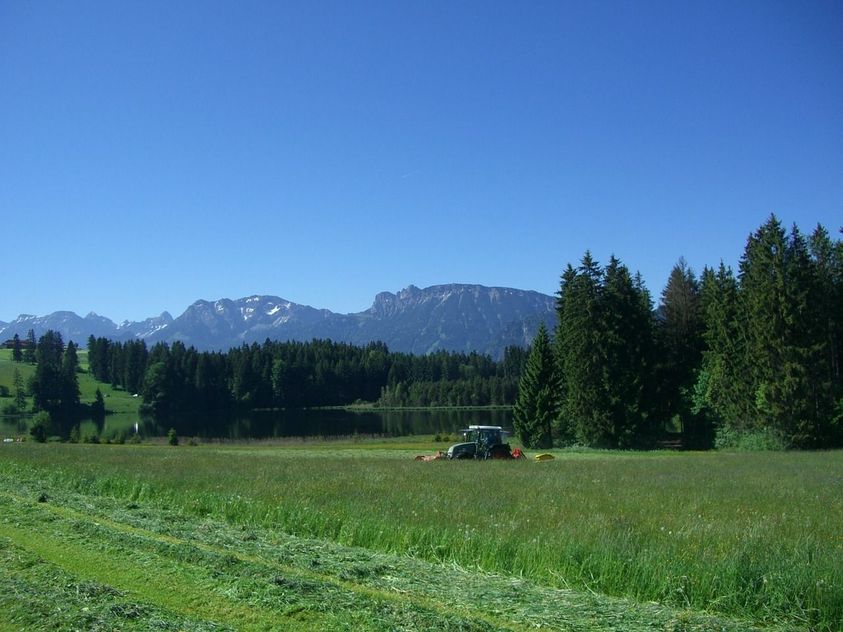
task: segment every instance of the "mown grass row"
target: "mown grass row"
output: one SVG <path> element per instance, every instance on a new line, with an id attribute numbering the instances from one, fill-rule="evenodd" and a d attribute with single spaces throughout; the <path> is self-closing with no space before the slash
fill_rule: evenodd
<path id="1" fill-rule="evenodd" d="M 17 466 L 33 467 L 47 480 L 79 491 L 181 509 L 193 516 L 214 516 L 234 524 L 278 528 L 290 533 L 529 578 L 545 584 L 662 603 L 674 607 L 717 612 L 762 623 L 782 623 L 819 630 L 837 630 L 843 614 L 843 453 L 756 454 L 605 454 L 565 455 L 550 463 L 416 463 L 401 453 L 382 450 L 183 448 L 111 446 L 17 445 L 3 451 L 0 467 L 8 473 Z"/>
<path id="2" fill-rule="evenodd" d="M 147 505 L 63 491 L 38 480 L 17 479 L 18 494 L 3 491 L 9 480 L 0 475 L 0 560 L 0 630 L 9 622 L 14 629 L 72 630 L 156 629 L 321 630 L 442 630 L 527 632 L 538 628 L 581 632 L 598 629 L 631 632 L 746 632 L 757 629 L 745 622 L 574 591 L 542 587 L 523 580 L 473 572 L 407 557 L 379 553 L 358 547 L 346 547 L 318 539 L 302 539 L 270 529 L 245 528 Z"/>
<path id="3" fill-rule="evenodd" d="M 235 548 L 214 547 L 203 543 L 203 533 L 192 533 L 186 538 L 148 531 L 108 519 L 88 502 L 84 512 L 49 506 L 64 499 L 50 496 L 49 503 L 30 503 L 0 494 L 0 507 L 14 516 L 14 521 L 0 520 L 0 554 L 19 567 L 13 575 L 0 573 L 0 583 L 6 583 L 12 592 L 29 592 L 25 588 L 44 579 L 48 590 L 53 576 L 65 576 L 65 591 L 58 585 L 52 610 L 39 608 L 43 623 L 30 615 L 34 605 L 0 597 L 0 606 L 6 600 L 14 615 L 0 609 L 0 619 L 24 624 L 26 629 L 72 629 L 75 621 L 89 619 L 84 629 L 121 629 L 130 626 L 142 629 L 180 629 L 293 630 L 363 630 L 451 628 L 469 630 L 506 629 L 465 618 L 381 591 L 354 589 L 327 576 L 302 571 L 243 554 Z M 79 593 L 89 593 L 86 606 L 79 609 Z M 225 525 L 203 524 L 196 526 L 225 531 Z M 148 619 L 155 612 L 155 622 Z"/>

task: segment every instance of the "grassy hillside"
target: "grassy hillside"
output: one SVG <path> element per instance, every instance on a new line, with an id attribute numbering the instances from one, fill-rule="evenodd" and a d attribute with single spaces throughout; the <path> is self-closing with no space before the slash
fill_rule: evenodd
<path id="1" fill-rule="evenodd" d="M 11 358 L 12 351 L 7 349 L 0 349 L 0 386 L 4 386 L 8 388 L 12 398 L 15 394 L 14 383 L 14 372 L 17 369 L 23 379 L 25 386 L 27 381 L 34 372 L 35 368 L 34 365 L 22 363 L 14 363 Z M 5 401 L 0 399 L 0 408 Z M 31 405 L 31 398 L 27 400 Z"/>
<path id="2" fill-rule="evenodd" d="M 78 377 L 81 403 L 88 404 L 94 402 L 96 389 L 99 388 L 105 397 L 106 407 L 109 413 L 118 414 L 137 414 L 140 403 L 140 398 L 121 390 L 112 388 L 111 385 L 98 382 L 88 373 L 87 358 L 87 351 L 80 350 L 78 354 L 80 366 Z M 13 380 L 15 368 L 19 371 L 25 383 L 34 372 L 35 366 L 30 364 L 13 362 L 11 349 L 0 349 L 0 384 L 8 387 L 12 395 L 14 395 Z M 27 398 L 27 406 L 31 407 L 31 398 Z M 0 400 L 1 407 L 4 400 Z"/>
<path id="3" fill-rule="evenodd" d="M 121 389 L 112 388 L 110 384 L 98 383 L 88 371 L 87 352 L 80 350 L 78 355 L 80 366 L 79 380 L 80 396 L 82 403 L 90 403 L 94 401 L 96 389 L 100 389 L 105 399 L 107 412 L 115 414 L 137 414 L 140 403 L 140 397 L 134 397 L 132 393 L 128 393 Z"/>
<path id="4" fill-rule="evenodd" d="M 27 571 L 19 582 L 15 570 L 3 571 L 8 593 L 38 586 L 40 573 L 53 578 L 48 594 L 80 617 L 78 593 L 66 587 L 92 584 L 89 609 L 103 615 L 139 608 L 138 622 L 160 616 L 185 629 L 207 629 L 211 622 L 235 628 L 267 629 L 283 625 L 308 629 L 618 629 L 747 629 L 753 625 L 834 631 L 843 617 L 843 498 L 840 485 L 843 453 L 743 454 L 560 453 L 552 462 L 414 462 L 413 451 L 383 444 L 378 448 L 307 443 L 297 448 L 38 445 L 29 443 L 0 446 L 0 484 L 3 506 L 0 539 L 7 559 L 21 560 Z M 160 590 L 144 581 L 145 567 L 168 579 Z M 0 602 L 0 619 L 25 615 L 17 607 L 10 616 Z"/>

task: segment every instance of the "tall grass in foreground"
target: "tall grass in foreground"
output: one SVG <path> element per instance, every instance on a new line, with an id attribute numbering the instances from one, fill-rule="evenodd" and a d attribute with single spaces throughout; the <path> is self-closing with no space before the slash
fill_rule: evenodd
<path id="1" fill-rule="evenodd" d="M 843 619 L 843 453 L 731 454 L 605 454 L 571 455 L 546 463 L 518 462 L 415 462 L 398 453 L 357 450 L 228 449 L 61 445 L 5 446 L 0 454 L 0 469 L 29 477 L 33 466 L 39 475 L 81 491 L 177 508 L 196 515 L 213 514 L 234 523 L 272 526 L 292 533 L 528 577 L 542 583 L 727 614 L 763 622 L 784 621 L 834 631 Z"/>

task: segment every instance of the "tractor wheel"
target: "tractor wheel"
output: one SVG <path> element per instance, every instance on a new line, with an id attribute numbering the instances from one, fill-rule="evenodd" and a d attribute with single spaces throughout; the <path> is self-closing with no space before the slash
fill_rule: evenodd
<path id="1" fill-rule="evenodd" d="M 496 445 L 489 449 L 486 453 L 485 459 L 511 459 L 512 457 L 510 450 L 508 445 L 500 444 L 501 445 Z"/>

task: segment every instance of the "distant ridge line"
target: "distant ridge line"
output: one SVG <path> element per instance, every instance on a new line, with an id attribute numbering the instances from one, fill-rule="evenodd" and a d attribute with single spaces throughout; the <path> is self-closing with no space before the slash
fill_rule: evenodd
<path id="1" fill-rule="evenodd" d="M 439 350 L 477 352 L 501 358 L 506 345 L 527 346 L 542 322 L 551 328 L 555 320 L 555 298 L 535 291 L 475 284 L 443 284 L 421 288 L 411 285 L 395 293 L 384 291 L 376 295 L 370 308 L 361 312 L 343 314 L 296 303 L 273 295 L 252 295 L 238 299 L 197 300 L 175 319 L 168 312 L 140 321 L 116 323 L 91 311 L 83 318 L 71 311 L 58 311 L 43 317 L 23 314 L 10 323 L 0 323 L 0 337 L 4 340 L 17 334 L 23 338 L 30 328 L 39 336 L 49 329 L 57 331 L 65 338 L 84 345 L 90 335 L 122 341 L 140 338 L 150 344 L 179 340 L 202 350 L 223 350 L 246 343 L 274 340 L 308 340 L 322 338 L 362 345 L 375 341 L 385 342 L 391 350 L 422 354 Z"/>

